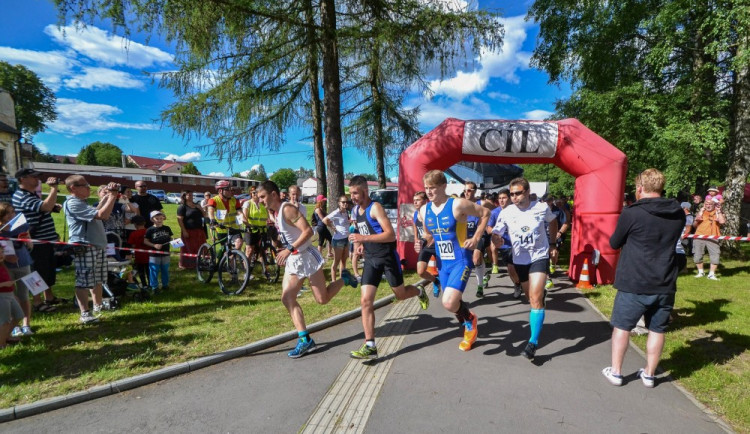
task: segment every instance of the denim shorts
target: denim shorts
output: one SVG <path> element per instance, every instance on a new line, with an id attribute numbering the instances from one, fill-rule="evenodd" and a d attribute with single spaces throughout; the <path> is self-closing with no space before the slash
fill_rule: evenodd
<path id="1" fill-rule="evenodd" d="M 348 238 L 343 238 L 341 239 L 332 239 L 331 244 L 333 248 L 344 248 L 348 247 L 348 242 L 349 244 Z"/>
<path id="2" fill-rule="evenodd" d="M 618 291 L 614 303 L 610 324 L 614 327 L 623 330 L 629 331 L 635 328 L 640 317 L 644 316 L 646 328 L 651 331 L 658 333 L 665 333 L 668 327 L 669 317 L 674 305 L 675 297 L 675 293 L 665 294 L 638 294 Z"/>

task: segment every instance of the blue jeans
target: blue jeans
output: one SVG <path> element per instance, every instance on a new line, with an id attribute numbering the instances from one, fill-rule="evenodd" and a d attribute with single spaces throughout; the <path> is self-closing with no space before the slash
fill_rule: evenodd
<path id="1" fill-rule="evenodd" d="M 152 288 L 158 288 L 158 278 L 160 272 L 161 274 L 161 279 L 162 287 L 168 286 L 169 282 L 169 272 L 170 256 L 161 256 L 157 257 L 153 256 L 149 258 L 149 268 L 150 284 Z"/>

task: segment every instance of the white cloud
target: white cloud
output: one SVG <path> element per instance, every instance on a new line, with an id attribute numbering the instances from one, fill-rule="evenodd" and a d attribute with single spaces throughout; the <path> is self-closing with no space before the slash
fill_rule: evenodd
<path id="1" fill-rule="evenodd" d="M 112 87 L 119 88 L 144 89 L 145 86 L 143 82 L 135 78 L 129 73 L 108 68 L 94 67 L 84 67 L 82 75 L 78 75 L 64 80 L 65 87 L 71 89 L 105 90 Z"/>
<path id="2" fill-rule="evenodd" d="M 247 170 L 239 172 L 242 177 L 247 177 L 247 176 L 250 172 L 250 170 Z"/>
<path id="3" fill-rule="evenodd" d="M 182 155 L 170 154 L 163 158 L 166 160 L 174 160 L 184 162 L 188 162 L 197 161 L 201 159 L 201 153 L 197 152 L 189 152 Z"/>
<path id="4" fill-rule="evenodd" d="M 49 153 L 49 149 L 46 145 L 46 144 L 39 142 L 35 142 L 34 144 L 41 152 L 45 153 Z"/>
<path id="5" fill-rule="evenodd" d="M 136 68 L 145 68 L 155 65 L 172 63 L 173 59 L 172 55 L 156 47 L 150 47 L 109 33 L 94 26 L 88 26 L 84 28 L 78 28 L 74 25 L 70 25 L 59 28 L 54 25 L 49 25 L 45 28 L 45 32 L 61 45 L 67 46 L 86 57 L 109 66 L 120 65 Z"/>
<path id="6" fill-rule="evenodd" d="M 524 119 L 535 120 L 543 120 L 549 117 L 555 113 L 549 111 L 538 109 L 536 110 L 532 110 L 524 113 Z"/>
<path id="7" fill-rule="evenodd" d="M 480 56 L 477 60 L 478 67 L 471 71 L 458 71 L 454 77 L 442 81 L 434 80 L 430 82 L 430 89 L 437 95 L 446 95 L 452 98 L 459 99 L 475 93 L 480 93 L 488 86 L 490 79 L 499 78 L 510 83 L 519 83 L 519 78 L 516 72 L 520 69 L 528 69 L 531 53 L 521 51 L 523 43 L 527 36 L 527 29 L 534 24 L 526 22 L 523 16 L 516 16 L 497 20 L 504 26 L 505 33 L 501 50 L 497 52 L 490 52 L 483 47 L 480 51 Z"/>
<path id="8" fill-rule="evenodd" d="M 70 75 L 74 67 L 77 63 L 74 59 L 70 58 L 68 53 L 60 51 L 49 51 L 45 52 L 19 49 L 8 47 L 0 46 L 0 59 L 13 65 L 20 64 L 28 68 L 39 76 L 45 84 L 55 92 L 60 88 L 62 81 L 62 77 Z"/>
<path id="9" fill-rule="evenodd" d="M 486 94 L 488 97 L 492 99 L 497 101 L 504 102 L 514 101 L 517 99 L 516 98 L 508 94 L 493 91 Z"/>
<path id="10" fill-rule="evenodd" d="M 109 117 L 122 113 L 120 109 L 114 106 L 103 104 L 94 104 L 74 99 L 62 98 L 58 98 L 57 105 L 58 117 L 56 121 L 49 126 L 51 131 L 66 134 L 75 135 L 82 134 L 94 131 L 102 131 L 118 129 L 156 130 L 159 126 L 149 123 L 126 123 L 114 121 Z"/>
<path id="11" fill-rule="evenodd" d="M 471 119 L 493 119 L 499 117 L 492 113 L 491 107 L 485 102 L 476 97 L 472 97 L 466 102 L 451 100 L 444 100 L 438 99 L 421 103 L 419 108 L 420 112 L 419 116 L 420 122 L 424 127 L 433 127 L 450 117 L 458 118 L 466 120 Z"/>
<path id="12" fill-rule="evenodd" d="M 206 175 L 208 176 L 217 176 L 222 177 L 227 176 L 222 172 L 211 172 Z"/>
<path id="13" fill-rule="evenodd" d="M 262 166 L 264 165 L 260 164 L 261 163 L 253 165 L 250 169 L 251 171 L 253 170 L 257 171 L 264 167 Z"/>

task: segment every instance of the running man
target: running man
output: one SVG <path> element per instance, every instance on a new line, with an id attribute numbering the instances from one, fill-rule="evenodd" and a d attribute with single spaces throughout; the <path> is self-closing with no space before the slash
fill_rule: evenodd
<path id="1" fill-rule="evenodd" d="M 442 303 L 447 310 L 455 314 L 460 325 L 464 325 L 464 337 L 458 348 L 463 351 L 469 351 L 477 338 L 477 316 L 469 310 L 462 296 L 474 264 L 472 256 L 475 248 L 485 230 L 490 213 L 488 209 L 466 199 L 448 197 L 446 193 L 447 180 L 443 172 L 435 169 L 426 173 L 423 178 L 426 194 L 430 201 L 420 209 L 420 215 L 425 223 L 425 233 L 433 238 L 440 261 L 439 277 L 442 284 L 443 292 Z M 469 216 L 478 218 L 473 237 L 467 237 L 467 220 Z"/>
<path id="2" fill-rule="evenodd" d="M 485 275 L 485 271 L 484 252 L 486 248 L 485 242 L 490 241 L 483 236 L 480 237 L 476 244 L 472 253 L 472 258 L 477 281 L 477 289 L 476 296 L 481 299 L 484 295 L 483 291 L 485 286 L 489 283 L 490 278 L 489 274 Z M 466 239 L 473 238 L 476 232 L 484 235 L 484 230 L 476 231 L 480 220 L 477 216 L 467 215 L 466 220 Z M 467 201 L 481 205 L 482 201 L 478 199 L 476 195 L 477 187 L 476 183 L 469 181 L 465 183 L 464 193 L 464 197 Z"/>
<path id="3" fill-rule="evenodd" d="M 429 307 L 429 299 L 423 287 L 410 285 L 405 286 L 401 266 L 400 258 L 396 250 L 396 235 L 384 209 L 380 203 L 374 202 L 370 199 L 367 181 L 363 176 L 355 176 L 350 179 L 349 190 L 352 200 L 356 205 L 353 212 L 358 231 L 349 235 L 349 240 L 354 243 L 361 243 L 357 250 L 360 255 L 364 250 L 364 263 L 361 284 L 361 298 L 362 322 L 366 341 L 361 348 L 350 353 L 352 358 L 364 359 L 377 358 L 377 348 L 375 344 L 375 321 L 374 304 L 377 288 L 384 274 L 398 301 L 417 296 L 424 311 Z"/>
<path id="4" fill-rule="evenodd" d="M 513 252 L 513 263 L 524 291 L 528 297 L 531 307 L 529 318 L 531 336 L 522 354 L 529 360 L 534 359 L 545 314 L 545 285 L 549 268 L 549 243 L 546 226 L 549 225 L 549 234 L 556 234 L 558 230 L 555 216 L 544 202 L 532 201 L 530 197 L 530 187 L 526 178 L 515 178 L 510 183 L 510 198 L 513 204 L 502 210 L 493 231 L 493 242 L 497 245 L 503 245 L 502 237 L 507 230 L 510 236 Z"/>
<path id="5" fill-rule="evenodd" d="M 440 283 L 438 278 L 427 271 L 429 261 L 433 256 L 437 259 L 433 240 L 430 236 L 429 242 L 426 237 L 423 222 L 419 214 L 420 208 L 428 202 L 426 193 L 422 190 L 413 195 L 413 203 L 416 209 L 413 218 L 413 222 L 415 230 L 415 239 L 414 248 L 416 253 L 418 253 L 418 260 L 416 270 L 419 277 L 433 283 L 433 296 L 437 298 L 440 293 Z"/>
<path id="6" fill-rule="evenodd" d="M 494 241 L 491 242 L 493 252 L 498 252 L 498 255 L 505 265 L 509 276 L 514 285 L 514 299 L 520 299 L 522 291 L 521 285 L 513 264 L 511 243 L 508 232 L 503 233 L 503 241 L 502 245 L 495 245 Z M 487 232 L 491 234 L 495 226 L 500 213 L 504 209 L 510 205 L 509 189 L 504 188 L 498 192 L 498 201 L 499 205 L 491 212 L 487 228 Z"/>
<path id="7" fill-rule="evenodd" d="M 321 254 L 312 245 L 310 241 L 313 234 L 312 229 L 297 207 L 288 202 L 282 202 L 278 186 L 272 181 L 264 181 L 257 191 L 258 196 L 272 216 L 272 220 L 278 229 L 283 249 L 278 252 L 276 258 L 278 265 L 286 267 L 282 284 L 282 302 L 289 312 L 298 334 L 297 346 L 287 354 L 291 358 L 298 358 L 316 349 L 316 344 L 307 331 L 303 311 L 297 300 L 297 295 L 301 288 L 305 278 L 309 279 L 310 284 L 316 303 L 326 304 L 347 284 L 356 288 L 357 282 L 346 269 L 342 271 L 342 279 L 335 280 L 326 286 L 323 268 L 325 261 Z"/>

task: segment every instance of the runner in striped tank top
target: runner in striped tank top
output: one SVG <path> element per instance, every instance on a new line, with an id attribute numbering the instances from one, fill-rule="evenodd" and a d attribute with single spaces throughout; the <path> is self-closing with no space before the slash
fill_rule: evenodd
<path id="1" fill-rule="evenodd" d="M 272 220 L 278 229 L 281 242 L 284 248 L 278 252 L 276 259 L 279 266 L 286 266 L 282 286 L 282 302 L 289 312 L 299 337 L 296 347 L 287 354 L 291 358 L 298 358 L 315 349 L 316 344 L 307 331 L 304 314 L 297 300 L 297 295 L 305 279 L 308 279 L 317 304 L 327 304 L 346 283 L 355 288 L 358 282 L 347 270 L 343 270 L 341 279 L 335 280 L 326 286 L 323 268 L 325 261 L 320 253 L 311 245 L 312 229 L 297 207 L 281 200 L 278 186 L 272 181 L 264 181 L 257 191 L 259 198 L 269 211 Z"/>

